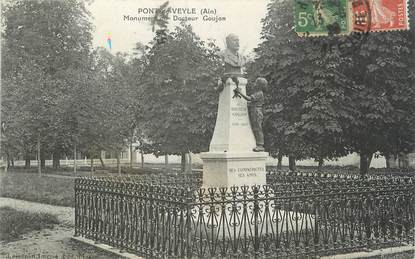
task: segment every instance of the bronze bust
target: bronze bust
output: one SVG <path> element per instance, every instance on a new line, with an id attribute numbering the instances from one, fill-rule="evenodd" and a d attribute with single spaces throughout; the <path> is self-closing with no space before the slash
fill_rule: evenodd
<path id="1" fill-rule="evenodd" d="M 224 63 L 225 71 L 223 75 L 219 81 L 218 80 L 218 85 L 219 91 L 222 91 L 227 79 L 231 78 L 238 88 L 238 77 L 242 77 L 242 67 L 246 64 L 245 58 L 238 53 L 239 49 L 239 39 L 237 35 L 233 34 L 229 34 L 226 38 L 226 49 L 219 54 L 222 59 Z"/>
<path id="2" fill-rule="evenodd" d="M 239 37 L 234 34 L 229 34 L 226 38 L 226 49 L 220 53 L 221 56 L 225 64 L 225 70 L 224 74 L 226 75 L 237 76 L 242 76 L 242 68 L 245 64 L 245 58 L 238 53 L 239 49 Z"/>

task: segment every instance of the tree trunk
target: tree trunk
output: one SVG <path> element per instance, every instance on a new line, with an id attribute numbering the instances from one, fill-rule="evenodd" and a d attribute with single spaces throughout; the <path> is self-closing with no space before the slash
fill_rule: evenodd
<path id="1" fill-rule="evenodd" d="M 191 152 L 189 152 L 188 154 L 187 152 L 187 156 L 188 158 L 187 163 L 188 173 L 192 173 L 192 161 Z"/>
<path id="2" fill-rule="evenodd" d="M 77 172 L 77 151 L 76 142 L 74 145 L 74 174 L 78 173 Z"/>
<path id="3" fill-rule="evenodd" d="M 279 170 L 283 169 L 282 168 L 282 161 L 283 157 L 282 153 L 279 152 L 277 156 L 278 161 L 277 168 Z"/>
<path id="4" fill-rule="evenodd" d="M 9 164 L 8 154 L 6 152 L 6 157 L 5 170 L 6 174 L 8 172 L 8 168 Z"/>
<path id="5" fill-rule="evenodd" d="M 367 167 L 367 173 L 369 171 L 371 163 L 373 156 L 373 154 L 369 154 L 368 158 Z"/>
<path id="6" fill-rule="evenodd" d="M 44 156 L 42 154 L 41 157 L 41 162 L 40 160 L 42 169 L 45 169 L 46 167 L 46 160 Z"/>
<path id="7" fill-rule="evenodd" d="M 130 142 L 130 148 L 129 146 L 130 152 L 130 162 L 129 160 L 130 164 L 129 167 L 132 168 L 133 166 L 133 153 L 132 138 Z"/>
<path id="8" fill-rule="evenodd" d="M 91 155 L 90 164 L 90 173 L 93 174 L 94 170 L 94 159 Z"/>
<path id="9" fill-rule="evenodd" d="M 169 163 L 168 158 L 168 154 L 165 154 L 164 159 L 165 157 L 165 167 L 167 170 L 169 166 L 168 165 Z"/>
<path id="10" fill-rule="evenodd" d="M 403 169 L 407 169 L 409 167 L 409 163 L 407 155 L 404 153 L 399 153 L 398 157 L 399 167 L 399 168 Z"/>
<path id="11" fill-rule="evenodd" d="M 184 173 L 185 173 L 186 167 L 186 153 L 182 152 L 184 153 L 181 153 L 181 172 Z"/>
<path id="12" fill-rule="evenodd" d="M 46 155 L 43 149 L 41 149 L 40 156 L 41 165 L 42 169 L 45 169 L 46 167 Z"/>
<path id="13" fill-rule="evenodd" d="M 22 158 L 23 158 L 24 162 L 24 167 L 25 169 L 29 169 L 30 167 L 30 156 L 28 157 L 25 153 Z M 20 160 L 20 158 L 17 159 Z"/>
<path id="14" fill-rule="evenodd" d="M 368 169 L 367 162 L 367 156 L 364 154 L 360 154 L 360 173 L 362 177 L 366 175 L 367 173 L 367 167 Z"/>
<path id="15" fill-rule="evenodd" d="M 102 156 L 102 152 L 100 152 L 99 157 L 102 168 L 105 168 L 105 166 Z"/>
<path id="16" fill-rule="evenodd" d="M 141 168 L 144 168 L 144 155 L 143 150 L 140 150 L 141 158 Z"/>
<path id="17" fill-rule="evenodd" d="M 30 153 L 27 151 L 26 150 L 25 157 L 25 169 L 29 169 L 30 167 L 31 160 L 30 159 Z"/>
<path id="18" fill-rule="evenodd" d="M 386 168 L 389 169 L 390 169 L 390 157 L 392 156 L 388 155 L 385 155 Z"/>
<path id="19" fill-rule="evenodd" d="M 37 147 L 37 156 L 38 162 L 37 160 L 38 164 L 38 176 L 41 177 L 42 175 L 41 157 L 41 144 L 40 135 L 38 136 Z"/>
<path id="20" fill-rule="evenodd" d="M 14 168 L 14 158 L 12 155 L 10 159 L 11 165 L 11 167 Z"/>
<path id="21" fill-rule="evenodd" d="M 9 167 L 10 169 L 10 158 L 9 153 L 6 153 L 6 173 L 8 169 Z"/>
<path id="22" fill-rule="evenodd" d="M 318 160 L 318 171 L 322 171 L 322 168 L 324 164 L 324 160 L 321 156 Z"/>
<path id="23" fill-rule="evenodd" d="M 117 164 L 117 171 L 120 176 L 121 174 L 121 169 L 120 160 L 120 156 L 118 152 L 116 156 Z"/>
<path id="24" fill-rule="evenodd" d="M 371 159 L 372 161 L 372 155 L 374 154 L 362 153 L 360 155 L 360 175 L 363 177 L 365 177 L 367 174 L 370 167 Z"/>
<path id="25" fill-rule="evenodd" d="M 295 171 L 296 169 L 296 167 L 295 156 L 290 155 L 289 158 L 289 170 L 291 171 Z"/>
<path id="26" fill-rule="evenodd" d="M 53 168 L 56 169 L 60 168 L 60 152 L 56 151 L 53 154 Z"/>

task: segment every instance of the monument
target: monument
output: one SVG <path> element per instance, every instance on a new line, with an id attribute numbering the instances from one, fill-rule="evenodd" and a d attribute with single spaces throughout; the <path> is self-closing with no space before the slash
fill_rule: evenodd
<path id="1" fill-rule="evenodd" d="M 262 93 L 246 96 L 246 89 L 247 80 L 243 77 L 242 68 L 246 60 L 238 53 L 239 47 L 239 39 L 235 34 L 229 34 L 226 39 L 226 49 L 221 53 L 224 63 L 225 70 L 224 74 L 218 82 L 219 99 L 218 110 L 214 132 L 209 148 L 209 152 L 202 153 L 201 157 L 203 161 L 203 187 L 224 187 L 248 185 L 266 185 L 266 177 L 265 162 L 268 155 L 263 148 L 263 141 L 262 128 L 257 125 L 261 123 L 263 98 L 257 96 L 262 94 Z M 262 79 L 256 82 L 255 88 L 259 87 L 263 87 L 265 79 Z M 252 103 L 248 112 L 248 102 Z M 252 125 L 254 125 L 255 135 L 253 129 Z"/>

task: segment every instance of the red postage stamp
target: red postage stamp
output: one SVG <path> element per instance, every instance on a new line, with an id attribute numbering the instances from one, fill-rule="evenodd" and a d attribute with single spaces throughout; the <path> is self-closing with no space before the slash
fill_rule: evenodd
<path id="1" fill-rule="evenodd" d="M 351 29 L 355 32 L 369 32 L 370 30 L 371 20 L 370 1 L 373 1 L 371 0 L 353 0 L 352 3 L 352 21 L 353 29 Z"/>
<path id="2" fill-rule="evenodd" d="M 368 0 L 369 4 L 370 19 L 370 31 L 376 32 L 377 31 L 402 30 L 408 29 L 408 21 L 407 0 Z"/>

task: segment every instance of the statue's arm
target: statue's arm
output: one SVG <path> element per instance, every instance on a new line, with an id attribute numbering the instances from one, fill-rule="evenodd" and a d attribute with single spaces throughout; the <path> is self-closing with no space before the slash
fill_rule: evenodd
<path id="1" fill-rule="evenodd" d="M 240 96 L 244 98 L 244 99 L 248 101 L 252 101 L 252 98 L 251 97 L 244 94 L 240 91 L 240 88 L 236 88 L 235 90 L 238 94 Z"/>

